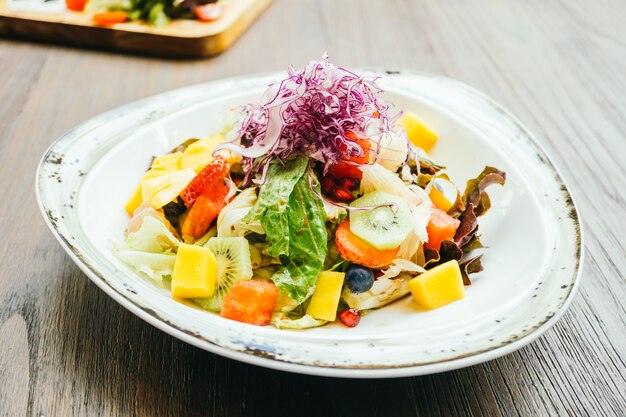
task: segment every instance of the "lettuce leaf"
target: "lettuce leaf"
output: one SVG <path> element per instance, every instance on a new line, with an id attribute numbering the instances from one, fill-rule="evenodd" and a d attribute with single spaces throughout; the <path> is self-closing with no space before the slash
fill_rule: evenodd
<path id="1" fill-rule="evenodd" d="M 282 313 L 277 313 L 273 315 L 271 323 L 279 329 L 288 329 L 297 330 L 310 328 L 322 326 L 328 322 L 324 320 L 320 320 L 316 319 L 309 315 L 305 315 L 299 318 L 291 318 L 286 315 Z"/>
<path id="2" fill-rule="evenodd" d="M 291 236 L 289 220 L 290 198 L 296 184 L 303 176 L 307 167 L 308 161 L 306 157 L 300 157 L 286 162 L 283 167 L 280 163 L 274 163 L 269 167 L 264 184 L 261 187 L 256 203 L 242 221 L 249 224 L 259 220 L 266 233 L 268 244 L 268 255 L 276 257 L 289 255 L 290 240 Z"/>
<path id="3" fill-rule="evenodd" d="M 125 242 L 125 249 L 142 252 L 161 253 L 169 250 L 175 252 L 180 244 L 180 242 L 168 228 L 165 223 L 151 216 L 145 216 L 142 220 L 141 227 L 136 232 L 128 233 Z"/>
<path id="4" fill-rule="evenodd" d="M 136 271 L 155 281 L 161 281 L 170 277 L 173 271 L 176 255 L 172 253 L 153 253 L 125 250 L 120 250 L 115 252 L 117 257 Z"/>
<path id="5" fill-rule="evenodd" d="M 305 174 L 308 163 L 307 157 L 299 157 L 283 163 L 274 163 L 269 167 L 265 181 L 260 188 L 257 201 L 243 220 L 246 223 L 259 222 L 265 232 L 268 246 L 265 250 L 269 256 L 281 259 L 281 268 L 273 274 L 271 279 L 286 295 L 299 304 L 303 302 L 312 292 L 318 275 L 323 267 L 327 252 L 327 233 L 325 222 L 327 218 L 322 201 L 315 196 L 309 187 L 308 178 Z"/>
<path id="6" fill-rule="evenodd" d="M 343 289 L 342 297 L 349 307 L 361 310 L 366 310 L 381 307 L 406 295 L 410 292 L 408 282 L 414 275 L 403 272 L 395 278 L 382 277 L 374 281 L 372 288 L 366 292 L 355 294 L 351 292 L 347 287 Z"/>
<path id="7" fill-rule="evenodd" d="M 244 219 L 255 205 L 257 202 L 256 188 L 247 188 L 239 194 L 228 204 L 220 211 L 217 220 L 217 236 L 222 237 L 235 237 L 244 236 L 249 233 L 253 232 L 259 234 L 266 234 L 259 220 L 245 222 Z"/>
<path id="8" fill-rule="evenodd" d="M 270 243 L 269 251 L 277 238 L 287 242 L 287 253 L 280 257 L 283 266 L 271 277 L 275 284 L 291 298 L 300 304 L 309 297 L 314 289 L 317 277 L 323 268 L 327 253 L 327 232 L 325 224 L 326 215 L 322 201 L 315 196 L 309 187 L 308 179 L 302 176 L 295 186 L 289 200 L 284 218 L 279 224 L 287 223 L 288 227 L 285 235 L 273 233 L 269 233 L 271 226 L 263 224 L 264 228 L 268 231 L 267 238 Z"/>
<path id="9" fill-rule="evenodd" d="M 491 204 L 489 197 L 485 190 L 489 185 L 496 184 L 505 185 L 506 173 L 493 167 L 487 166 L 477 178 L 468 181 L 463 196 L 463 201 L 466 206 L 473 204 L 476 216 L 480 216 L 489 210 Z"/>
<path id="10" fill-rule="evenodd" d="M 483 268 L 481 260 L 483 255 L 478 256 L 474 257 L 463 262 L 459 264 L 463 280 L 464 285 L 471 285 L 471 281 L 468 274 L 477 273 L 483 271 Z"/>

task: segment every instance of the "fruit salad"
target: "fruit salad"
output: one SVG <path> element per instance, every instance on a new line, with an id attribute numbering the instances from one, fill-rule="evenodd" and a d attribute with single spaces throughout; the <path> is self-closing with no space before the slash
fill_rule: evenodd
<path id="1" fill-rule="evenodd" d="M 466 183 L 462 192 L 449 178 L 444 167 L 430 159 L 427 153 L 449 138 L 438 138 L 436 130 L 411 109 L 395 110 L 383 99 L 376 74 L 360 74 L 334 65 L 326 58 L 309 63 L 303 70 L 289 68 L 286 78 L 270 85 L 260 101 L 226 112 L 223 125 L 208 138 L 187 140 L 168 153 L 155 157 L 124 207 L 130 218 L 125 237 L 114 250 L 119 258 L 142 275 L 171 290 L 172 297 L 184 304 L 219 314 L 223 318 L 260 326 L 271 324 L 280 329 L 305 329 L 338 321 L 348 328 L 357 326 L 365 313 L 410 295 L 416 313 L 442 307 L 463 298 L 472 274 L 482 271 L 478 218 L 489 210 L 491 203 L 486 190 L 492 184 L 505 185 L 505 173 L 489 165 Z"/>

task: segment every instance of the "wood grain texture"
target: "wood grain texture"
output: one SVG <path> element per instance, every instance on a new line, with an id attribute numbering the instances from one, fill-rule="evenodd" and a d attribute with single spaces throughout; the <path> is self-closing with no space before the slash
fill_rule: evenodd
<path id="1" fill-rule="evenodd" d="M 285 416 L 410 416 L 547 416 L 626 415 L 626 226 L 626 75 L 626 5 L 622 0 L 518 1 L 474 0 L 462 1 L 278 0 L 231 50 L 210 61 L 167 61 L 0 40 L 0 184 L 2 207 L 0 218 L 0 416 Z M 540 137 L 570 186 L 582 214 L 586 235 L 586 260 L 580 292 L 561 321 L 536 342 L 508 356 L 473 367 L 437 375 L 389 380 L 338 380 L 288 374 L 234 362 L 191 347 L 149 326 L 112 301 L 85 277 L 56 244 L 39 215 L 34 198 L 34 175 L 37 162 L 48 145 L 63 132 L 88 118 L 119 105 L 163 91 L 221 77 L 285 68 L 290 63 L 301 65 L 326 51 L 341 65 L 414 69 L 451 76 L 484 91 L 509 108 Z"/>

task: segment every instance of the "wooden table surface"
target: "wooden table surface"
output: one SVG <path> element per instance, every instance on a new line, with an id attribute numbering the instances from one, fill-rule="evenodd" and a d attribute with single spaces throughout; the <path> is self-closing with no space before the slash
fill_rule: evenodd
<path id="1" fill-rule="evenodd" d="M 170 61 L 0 39 L 0 411 L 1 416 L 240 416 L 244 415 L 379 416 L 431 415 L 442 416 L 626 415 L 626 248 L 626 201 L 626 3 L 622 0 L 515 1 L 475 0 L 470 1 L 278 0 L 228 52 L 209 61 Z M 388 380 L 342 380 L 288 374 L 227 360 L 178 341 L 135 317 L 104 294 L 69 260 L 45 226 L 35 203 L 34 176 L 38 159 L 53 140 L 73 126 L 104 111 L 159 92 L 209 80 L 303 64 L 326 51 L 341 65 L 416 69 L 453 77 L 484 91 L 505 105 L 538 135 L 572 189 L 585 225 L 586 257 L 580 291 L 560 322 L 534 343 L 508 356 L 466 369 L 429 376 Z"/>

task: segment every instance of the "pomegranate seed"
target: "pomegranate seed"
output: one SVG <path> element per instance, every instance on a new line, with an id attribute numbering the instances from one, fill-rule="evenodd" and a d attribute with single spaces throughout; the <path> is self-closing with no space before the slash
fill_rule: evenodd
<path id="1" fill-rule="evenodd" d="M 348 327 L 354 327 L 358 325 L 360 321 L 360 314 L 359 310 L 355 309 L 345 309 L 339 313 L 339 317 L 341 322 Z"/>
<path id="2" fill-rule="evenodd" d="M 349 190 L 355 190 L 358 188 L 358 184 L 359 185 L 357 180 L 352 178 L 343 178 L 340 182 L 339 184 L 339 188 L 343 188 Z"/>
<path id="3" fill-rule="evenodd" d="M 336 188 L 333 192 L 333 196 L 338 200 L 344 202 L 350 202 L 354 200 L 354 198 L 351 192 L 345 189 L 341 188 Z"/>
<path id="4" fill-rule="evenodd" d="M 331 175 L 326 175 L 326 176 L 322 178 L 321 184 L 321 188 L 324 193 L 326 194 L 330 194 L 333 190 L 335 188 L 336 182 L 335 178 Z"/>

